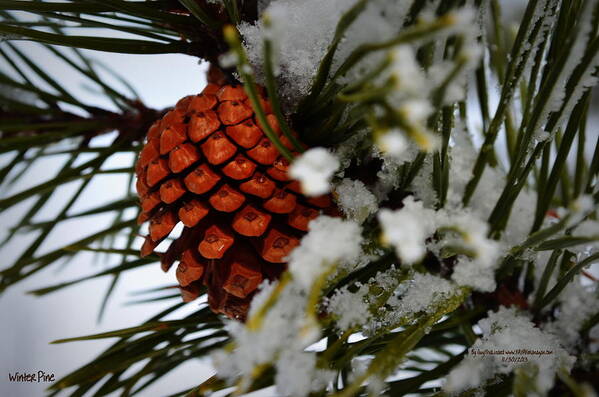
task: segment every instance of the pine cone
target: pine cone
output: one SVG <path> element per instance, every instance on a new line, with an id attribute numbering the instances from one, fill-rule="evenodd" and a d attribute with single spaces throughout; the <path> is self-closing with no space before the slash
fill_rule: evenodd
<path id="1" fill-rule="evenodd" d="M 209 305 L 213 311 L 241 320 L 245 318 L 250 301 L 258 286 L 265 279 L 276 279 L 285 268 L 285 258 L 308 229 L 308 223 L 322 211 L 334 213 L 330 197 L 307 198 L 301 194 L 298 183 L 290 181 L 287 175 L 288 162 L 264 134 L 257 122 L 243 86 L 210 83 L 200 95 L 184 97 L 176 107 L 151 126 L 136 166 L 138 192 L 142 209 L 138 222 L 150 221 L 149 231 L 142 248 L 142 256 L 149 255 L 173 230 L 180 221 L 184 226 L 182 232 L 161 255 L 162 267 L 166 272 L 175 261 L 179 261 L 176 273 L 184 301 L 191 301 L 200 295 L 203 284 L 207 289 Z M 275 117 L 269 113 L 267 119 L 285 146 L 292 150 L 290 142 L 282 136 Z M 262 106 L 270 113 L 270 104 L 262 93 Z"/>

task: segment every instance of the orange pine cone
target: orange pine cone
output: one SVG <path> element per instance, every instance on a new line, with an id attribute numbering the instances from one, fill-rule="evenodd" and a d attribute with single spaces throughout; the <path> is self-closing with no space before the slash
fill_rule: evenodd
<path id="1" fill-rule="evenodd" d="M 334 213 L 330 196 L 308 199 L 300 193 L 297 183 L 290 181 L 287 175 L 288 162 L 265 136 L 257 121 L 242 85 L 220 85 L 211 83 L 198 95 L 185 97 L 177 103 L 176 107 L 151 126 L 136 166 L 137 190 L 141 200 L 139 223 L 150 221 L 149 232 L 141 250 L 142 255 L 149 255 L 173 230 L 180 221 L 184 226 L 181 235 L 175 239 L 161 256 L 162 267 L 166 272 L 174 262 L 179 261 L 176 274 L 184 301 L 190 301 L 200 296 L 203 284 L 207 289 L 209 303 L 212 310 L 240 320 L 245 319 L 251 298 L 262 280 L 277 278 L 285 268 L 284 259 L 307 231 L 308 222 L 321 212 Z M 269 124 L 281 135 L 275 116 L 268 114 Z M 266 98 L 262 96 L 263 107 L 270 113 L 270 106 Z M 292 149 L 287 139 L 280 137 L 284 144 Z"/>

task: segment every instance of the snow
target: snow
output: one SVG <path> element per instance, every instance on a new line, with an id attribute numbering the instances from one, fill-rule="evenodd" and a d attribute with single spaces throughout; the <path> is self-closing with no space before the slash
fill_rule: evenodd
<path id="1" fill-rule="evenodd" d="M 403 270 L 393 267 L 386 271 L 378 273 L 364 284 L 357 283 L 357 290 L 352 292 L 346 287 L 340 289 L 330 298 L 326 300 L 325 306 L 335 319 L 336 326 L 342 333 L 351 329 L 369 335 L 375 335 L 380 331 L 413 321 L 420 316 L 434 313 L 441 305 L 458 293 L 458 286 L 453 282 L 434 275 L 421 273 L 407 273 Z"/>
<path id="2" fill-rule="evenodd" d="M 312 391 L 320 390 L 331 381 L 333 373 L 316 369 L 316 352 L 305 350 L 320 339 L 320 328 L 315 317 L 314 308 L 309 305 L 309 297 L 316 281 L 337 263 L 357 261 L 360 254 L 361 229 L 355 222 L 325 216 L 321 216 L 310 223 L 310 231 L 303 238 L 299 247 L 293 250 L 289 258 L 289 271 L 291 278 L 287 284 L 281 285 L 281 280 L 270 283 L 263 283 L 259 292 L 252 302 L 248 322 L 256 324 L 256 319 L 261 320 L 260 325 L 248 327 L 236 322 L 229 323 L 229 331 L 235 341 L 235 347 L 232 351 L 222 350 L 213 354 L 213 361 L 220 374 L 231 380 L 241 377 L 241 385 L 249 385 L 256 374 L 256 369 L 267 363 L 275 363 L 277 370 L 275 381 L 278 395 L 305 397 Z M 265 312 L 261 311 L 277 290 L 281 292 Z"/>
<path id="3" fill-rule="evenodd" d="M 377 215 L 383 231 L 383 242 L 392 245 L 395 249 L 398 256 L 404 265 L 410 265 L 422 259 L 426 251 L 425 240 L 435 231 L 434 210 L 424 208 L 422 202 L 416 202 L 412 195 L 403 200 L 404 207 L 401 210 L 393 211 L 386 209 L 381 209 Z"/>
<path id="4" fill-rule="evenodd" d="M 359 289 L 354 293 L 350 292 L 346 286 L 338 290 L 331 298 L 327 300 L 326 305 L 330 312 L 335 314 L 336 318 L 336 326 L 342 331 L 346 331 L 356 326 L 360 326 L 368 322 L 371 316 L 369 308 L 368 297 L 370 292 L 368 286 L 359 285 Z"/>
<path id="5" fill-rule="evenodd" d="M 351 262 L 357 260 L 361 252 L 360 245 L 362 240 L 360 228 L 356 222 L 325 216 L 320 216 L 309 223 L 310 231 L 302 238 L 300 246 L 293 250 L 289 257 L 289 271 L 293 276 L 294 280 L 302 287 L 308 289 L 316 279 L 327 270 L 329 266 L 342 262 Z"/>
<path id="6" fill-rule="evenodd" d="M 593 10 L 597 2 L 589 1 L 584 4 L 584 8 L 581 12 L 581 19 L 576 23 L 578 24 L 577 35 L 572 40 L 572 48 L 569 50 L 567 59 L 564 65 L 559 71 L 559 75 L 555 84 L 551 87 L 551 91 L 547 100 L 547 106 L 543 108 L 543 113 L 538 125 L 539 128 L 535 128 L 534 131 L 541 131 L 542 135 L 538 136 L 539 140 L 547 139 L 551 136 L 541 129 L 552 112 L 556 112 L 561 110 L 561 116 L 559 121 L 555 127 L 559 127 L 570 115 L 573 108 L 579 101 L 585 91 L 589 88 L 597 84 L 596 70 L 599 66 L 599 55 L 595 55 L 590 63 L 585 69 L 574 89 L 573 93 L 568 95 L 566 87 L 585 54 L 586 49 L 593 36 Z"/>
<path id="7" fill-rule="evenodd" d="M 425 207 L 430 208 L 435 208 L 438 201 L 437 193 L 433 187 L 433 158 L 429 153 L 424 159 L 422 166 L 410 185 L 410 189 L 414 194 L 414 196 L 423 202 Z"/>
<path id="8" fill-rule="evenodd" d="M 355 221 L 360 224 L 364 222 L 369 216 L 378 210 L 378 204 L 376 198 L 361 181 L 344 178 L 340 183 L 335 186 L 334 191 L 334 196 L 337 204 L 346 217 Z"/>
<path id="9" fill-rule="evenodd" d="M 472 176 L 472 169 L 476 159 L 477 151 L 465 125 L 460 122 L 456 126 L 452 132 L 452 137 L 450 141 L 449 156 L 451 166 L 449 172 L 449 189 L 447 197 L 448 204 L 453 208 L 457 208 L 461 205 L 461 201 L 466 185 Z M 483 190 L 488 191 L 488 186 L 480 186 L 476 192 Z M 480 200 L 472 200 L 472 205 L 479 205 Z M 480 184 L 484 183 L 486 179 L 482 178 Z"/>
<path id="10" fill-rule="evenodd" d="M 413 141 L 407 139 L 407 146 L 402 155 L 398 157 L 380 151 L 378 145 L 372 147 L 372 156 L 383 159 L 383 163 L 380 171 L 377 172 L 377 179 L 376 184 L 373 188 L 373 192 L 380 201 L 383 201 L 391 190 L 398 187 L 400 181 L 399 174 L 401 166 L 414 160 L 419 152 L 419 149 Z"/>
<path id="11" fill-rule="evenodd" d="M 268 7 L 272 0 L 258 0 L 258 11 L 259 15 Z"/>
<path id="12" fill-rule="evenodd" d="M 220 376 L 231 381 L 240 379 L 240 385 L 248 387 L 256 373 L 256 369 L 266 363 L 275 363 L 280 371 L 276 379 L 276 387 L 280 391 L 278 395 L 306 396 L 310 391 L 309 382 L 303 384 L 303 388 L 298 391 L 299 383 L 311 378 L 315 372 L 314 363 L 315 353 L 304 352 L 305 348 L 319 338 L 318 334 L 312 336 L 311 341 L 301 337 L 300 332 L 306 324 L 305 311 L 305 294 L 292 283 L 284 288 L 275 303 L 264 316 L 263 323 L 268 325 L 255 329 L 250 329 L 239 323 L 230 323 L 228 329 L 235 342 L 235 349 L 225 349 L 215 352 L 212 356 L 213 362 Z M 274 289 L 270 288 L 261 291 L 252 303 L 252 312 L 250 312 L 250 319 L 257 314 L 257 310 L 270 295 Z M 295 371 L 297 381 L 292 382 L 291 375 Z"/>
<path id="13" fill-rule="evenodd" d="M 320 60 L 324 55 L 333 35 L 335 27 L 342 13 L 352 5 L 352 1 L 337 0 L 333 1 L 307 0 L 300 2 L 289 0 L 272 1 L 263 13 L 267 13 L 272 24 L 272 29 L 280 33 L 276 41 L 276 47 L 280 51 L 277 57 L 279 61 L 279 67 L 284 73 L 281 96 L 288 101 L 300 95 L 306 95 L 313 77 L 316 73 Z M 255 25 L 244 23 L 238 27 L 244 39 L 250 61 L 254 65 L 258 66 L 262 64 L 263 23 L 259 22 Z"/>
<path id="14" fill-rule="evenodd" d="M 402 103 L 399 107 L 399 111 L 404 115 L 407 121 L 412 124 L 421 124 L 425 123 L 427 118 L 431 115 L 433 109 L 431 105 L 427 100 L 415 99 L 408 99 Z"/>
<path id="15" fill-rule="evenodd" d="M 276 56 L 278 64 L 282 101 L 291 108 L 303 97 L 307 95 L 322 59 L 332 41 L 339 18 L 357 2 L 353 0 L 306 0 L 299 2 L 291 0 L 275 0 L 261 6 L 262 15 L 267 17 L 271 25 L 266 29 L 262 19 L 255 24 L 242 23 L 238 28 L 243 37 L 245 46 L 251 63 L 258 70 L 262 70 L 263 40 L 267 37 L 273 39 L 274 47 L 278 49 Z M 347 30 L 337 49 L 332 66 L 334 72 L 350 53 L 364 43 L 383 42 L 396 36 L 401 25 L 412 5 L 412 1 L 398 0 L 371 0 Z M 401 46 L 394 50 L 397 54 L 393 73 L 397 75 L 401 88 L 410 87 L 421 92 L 425 84 L 419 86 L 415 76 L 422 75 L 417 64 L 413 60 L 412 49 L 408 46 Z M 455 34 L 474 35 L 475 31 L 471 28 L 475 16 L 473 10 L 469 8 L 453 11 L 444 19 L 445 29 L 440 36 Z M 339 80 L 343 83 L 350 82 L 367 72 L 380 62 L 384 54 L 378 53 L 363 59 L 345 76 Z M 269 34 L 268 30 L 271 30 L 277 34 Z M 261 75 L 257 81 L 262 82 Z"/>
<path id="16" fill-rule="evenodd" d="M 309 196 L 318 196 L 330 192 L 330 182 L 332 177 L 339 167 L 340 163 L 336 156 L 324 148 L 320 147 L 316 147 L 310 149 L 303 153 L 294 160 L 289 169 L 289 175 L 294 179 L 299 180 L 303 193 Z"/>
<path id="17" fill-rule="evenodd" d="M 408 147 L 408 142 L 405 136 L 397 129 L 391 129 L 380 133 L 376 135 L 375 142 L 377 145 L 385 155 L 398 158 L 401 158 L 406 151 Z"/>
<path id="18" fill-rule="evenodd" d="M 292 105 L 300 98 L 307 94 L 322 58 L 331 43 L 336 26 L 342 14 L 355 4 L 355 0 L 304 0 L 300 2 L 292 0 L 277 0 L 261 4 L 262 13 L 267 14 L 274 30 L 278 33 L 274 44 L 279 50 L 277 56 L 278 66 L 281 71 L 281 95 L 285 103 Z M 375 0 L 370 2 L 347 32 L 338 49 L 333 66 L 333 70 L 337 67 L 340 61 L 346 58 L 351 51 L 363 43 L 387 40 L 397 33 L 397 29 L 411 5 L 411 1 L 399 0 Z M 258 70 L 262 70 L 262 44 L 265 32 L 262 21 L 258 21 L 255 25 L 243 23 L 238 27 L 243 37 L 250 61 Z"/>
<path id="19" fill-rule="evenodd" d="M 459 239 L 454 238 L 450 238 L 443 243 L 455 246 L 461 246 L 471 252 L 471 258 L 460 255 L 456 266 L 452 275 L 452 280 L 462 286 L 467 286 L 480 291 L 490 292 L 495 289 L 495 272 L 501 252 L 501 246 L 497 241 L 487 238 L 488 228 L 488 224 L 465 211 L 452 215 L 443 215 L 447 217 L 445 226 L 457 229 L 459 234 Z"/>
<path id="20" fill-rule="evenodd" d="M 389 314 L 395 319 L 399 319 L 405 317 L 410 318 L 421 313 L 432 314 L 435 310 L 437 306 L 457 293 L 456 285 L 447 280 L 435 275 L 419 273 L 415 273 L 413 278 L 404 286 L 405 290 L 400 297 L 396 296 L 391 298 L 388 303 L 392 308 Z"/>
<path id="21" fill-rule="evenodd" d="M 478 262 L 468 259 L 461 259 L 456 266 L 452 275 L 452 280 L 453 280 L 460 285 L 472 287 L 474 289 L 484 292 L 492 292 L 496 288 L 494 268 L 492 267 L 482 267 Z"/>
<path id="22" fill-rule="evenodd" d="M 388 297 L 395 293 L 398 286 L 405 277 L 403 272 L 393 266 L 388 270 L 379 272 L 365 283 L 356 283 L 357 291 L 351 292 L 347 286 L 337 290 L 333 296 L 325 300 L 324 305 L 328 310 L 328 312 L 334 315 L 336 322 L 336 327 L 343 332 L 355 327 L 360 327 L 362 331 L 368 333 L 381 327 L 383 323 L 386 312 L 379 307 L 387 303 Z"/>
<path id="23" fill-rule="evenodd" d="M 581 276 L 577 276 L 564 290 L 558 297 L 559 304 L 556 315 L 556 319 L 545 326 L 546 331 L 553 333 L 559 337 L 562 344 L 574 352 L 579 346 L 581 340 L 579 332 L 586 321 L 596 314 L 599 307 L 599 291 L 596 283 L 584 285 Z"/>
<path id="24" fill-rule="evenodd" d="M 263 316 L 264 327 L 250 330 L 238 325 L 230 326 L 237 346 L 233 352 L 215 354 L 215 359 L 232 380 L 240 374 L 247 379 L 260 364 L 273 363 L 276 369 L 277 395 L 304 396 L 333 382 L 333 374 L 316 368 L 317 356 L 307 347 L 320 340 L 319 310 L 324 310 L 339 334 L 351 330 L 370 336 L 436 313 L 443 304 L 460 293 L 471 290 L 488 293 L 496 290 L 495 273 L 502 258 L 528 237 L 535 215 L 538 195 L 532 186 L 523 188 L 514 202 L 505 231 L 498 240 L 490 239 L 488 220 L 506 185 L 506 173 L 499 150 L 499 165 L 486 167 L 467 207 L 461 202 L 480 149 L 471 135 L 456 107 L 449 144 L 449 183 L 446 201 L 442 209 L 433 185 L 433 160 L 441 142 L 438 126 L 429 122 L 439 107 L 473 99 L 466 97 L 473 70 L 485 54 L 481 43 L 486 44 L 483 13 L 476 14 L 468 5 L 441 18 L 448 25 L 432 38 L 441 44 L 454 34 L 460 35 L 462 45 L 454 52 L 443 52 L 443 45 L 435 45 L 424 68 L 419 60 L 423 41 L 417 40 L 370 54 L 337 80 L 340 85 L 353 83 L 386 60 L 391 64 L 356 92 L 391 88 L 382 105 L 368 106 L 367 126 L 333 148 L 314 147 L 296 158 L 290 169 L 290 176 L 299 181 L 305 195 L 317 196 L 331 191 L 345 219 L 322 216 L 310 223 L 310 231 L 289 257 L 289 284 L 265 283 L 251 305 L 250 317 Z M 552 387 L 556 371 L 573 366 L 574 358 L 567 353 L 580 350 L 579 331 L 599 304 L 596 285 L 583 284 L 578 276 L 556 301 L 554 317 L 537 326 L 528 314 L 502 307 L 477 323 L 482 333 L 464 360 L 448 375 L 444 389 L 451 394 L 482 386 L 498 375 L 517 371 L 532 376 L 540 396 Z M 262 82 L 262 45 L 265 38 L 273 43 L 276 76 L 286 113 L 291 111 L 308 94 L 322 58 L 329 47 L 339 18 L 356 0 L 275 0 L 259 2 L 265 17 L 254 25 L 243 23 L 239 28 L 258 82 Z M 371 0 L 343 37 L 332 63 L 333 73 L 348 55 L 363 43 L 380 43 L 397 35 L 412 1 Z M 551 138 L 543 128 L 550 113 L 561 109 L 566 116 L 585 90 L 597 83 L 596 69 L 599 55 L 589 64 L 572 96 L 565 98 L 566 81 L 580 60 L 587 40 L 591 12 L 581 20 L 579 39 L 534 131 L 536 140 Z M 312 298 L 319 288 L 381 257 L 384 246 L 392 248 L 397 258 L 395 265 L 367 280 L 339 288 L 314 307 Z M 568 232 L 575 236 L 599 236 L 599 223 L 593 214 L 597 207 L 591 196 L 581 196 L 559 212 L 560 217 L 568 216 Z M 528 30 L 541 20 L 543 25 L 535 42 L 524 44 L 517 58 L 528 72 L 535 54 L 555 22 L 556 0 L 539 1 Z M 532 248 L 518 254 L 525 265 L 523 273 L 532 268 L 537 286 L 551 251 L 537 252 Z M 418 153 L 425 153 L 423 164 L 403 193 L 407 194 L 402 203 L 388 203 L 389 193 L 398 188 Z M 382 168 L 376 170 L 376 180 L 367 185 L 345 170 L 350 164 L 362 166 L 377 158 L 382 160 Z M 452 276 L 426 273 L 419 264 L 428 253 L 441 260 L 452 256 Z M 419 16 L 417 24 L 435 21 L 438 2 L 431 2 Z M 599 243 L 593 242 L 570 248 L 581 257 L 597 251 Z M 538 352 L 510 354 L 528 361 L 504 360 L 506 354 L 491 354 L 486 351 L 504 351 L 521 349 Z M 375 394 L 384 389 L 384 381 L 375 377 L 368 382 Z M 362 224 L 367 234 L 380 232 L 381 241 L 362 240 Z M 266 313 L 260 311 L 273 293 L 281 293 Z M 517 100 L 511 107 L 516 125 L 521 121 Z M 346 121 L 353 105 L 349 105 L 341 121 Z M 554 287 L 557 270 L 549 282 L 548 289 Z M 598 326 L 590 334 L 599 334 Z"/>
<path id="25" fill-rule="evenodd" d="M 452 133 L 449 151 L 450 160 L 449 183 L 446 208 L 453 210 L 462 210 L 462 198 L 467 184 L 472 176 L 472 171 L 478 151 L 473 142 L 472 138 L 468 133 L 465 125 L 458 123 Z M 501 243 L 506 247 L 518 245 L 528 236 L 534 219 L 537 198 L 535 190 L 523 188 L 513 206 L 507 226 L 501 238 Z M 467 208 L 473 215 L 480 219 L 488 219 L 499 198 L 506 183 L 505 171 L 499 166 L 494 168 L 486 167 Z"/>
<path id="26" fill-rule="evenodd" d="M 254 296 L 252 300 L 252 304 L 248 312 L 248 318 L 250 318 L 257 314 L 257 312 L 267 301 L 278 285 L 278 281 L 274 281 L 264 280 L 260 285 L 258 289 L 260 292 Z"/>
<path id="27" fill-rule="evenodd" d="M 452 394 L 483 386 L 485 382 L 490 380 L 498 374 L 507 374 L 516 370 L 522 370 L 531 376 L 540 396 L 545 394 L 553 385 L 556 371 L 563 369 L 569 371 L 575 361 L 574 357 L 569 355 L 554 336 L 536 327 L 529 317 L 513 308 L 500 307 L 497 312 L 489 312 L 487 317 L 477 322 L 483 334 L 471 347 L 465 359 L 449 373 L 444 386 L 445 391 Z M 537 368 L 538 372 L 535 377 L 535 372 L 531 367 Z"/>
<path id="28" fill-rule="evenodd" d="M 401 45 L 392 49 L 390 52 L 392 63 L 390 67 L 390 74 L 395 80 L 395 86 L 398 92 L 403 94 L 422 97 L 427 95 L 426 89 L 429 85 L 426 80 L 426 76 L 422 68 L 417 62 L 414 49 L 409 45 Z"/>
<path id="29" fill-rule="evenodd" d="M 483 291 L 492 291 L 495 287 L 494 274 L 499 258 L 502 253 L 502 245 L 496 241 L 487 238 L 488 224 L 471 212 L 466 210 L 454 210 L 450 211 L 443 209 L 437 211 L 425 207 L 422 201 L 416 201 L 412 195 L 403 200 L 404 207 L 399 210 L 393 211 L 386 209 L 381 209 L 377 215 L 383 231 L 383 241 L 393 246 L 403 265 L 409 265 L 420 261 L 428 250 L 436 251 L 437 257 L 441 255 L 440 251 L 441 247 L 456 247 L 464 250 L 466 254 L 460 254 L 452 278 L 458 285 L 471 287 Z M 442 238 L 426 242 L 437 230 L 442 232 Z"/>
<path id="30" fill-rule="evenodd" d="M 586 219 L 578 224 L 572 231 L 572 235 L 577 236 L 581 236 L 593 238 L 595 240 L 588 243 L 573 247 L 569 249 L 573 251 L 587 256 L 593 254 L 598 251 L 599 247 L 599 221 L 591 219 Z"/>
<path id="31" fill-rule="evenodd" d="M 570 203 L 569 210 L 569 216 L 568 225 L 573 226 L 579 223 L 591 212 L 595 211 L 596 207 L 595 202 L 592 196 L 588 195 L 582 195 Z"/>
<path id="32" fill-rule="evenodd" d="M 307 395 L 307 386 L 312 384 L 313 374 L 316 363 L 316 356 L 313 354 L 299 351 L 289 350 L 283 350 L 278 358 L 276 366 L 277 371 L 275 380 L 278 392 L 286 396 L 296 396 Z"/>

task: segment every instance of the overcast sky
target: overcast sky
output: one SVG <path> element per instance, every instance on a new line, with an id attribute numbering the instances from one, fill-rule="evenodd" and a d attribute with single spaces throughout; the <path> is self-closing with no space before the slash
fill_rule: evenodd
<path id="1" fill-rule="evenodd" d="M 110 261 L 97 263 L 92 255 L 79 255 L 60 273 L 61 265 L 54 265 L 50 271 L 44 271 L 10 289 L 0 297 L 0 396 L 29 397 L 41 396 L 46 385 L 9 383 L 7 373 L 45 371 L 59 378 L 89 361 L 114 340 L 48 345 L 51 340 L 95 333 L 137 325 L 173 303 L 134 305 L 124 306 L 125 302 L 132 300 L 131 291 L 174 283 L 174 274 L 165 275 L 157 265 L 129 272 L 120 281 L 102 323 L 97 324 L 96 319 L 101 301 L 110 280 L 106 278 L 95 281 L 89 281 L 40 298 L 26 295 L 27 291 L 93 273 L 118 262 L 117 257 Z M 126 55 L 89 52 L 95 57 L 119 72 L 133 85 L 147 105 L 157 108 L 172 106 L 180 97 L 201 91 L 205 83 L 205 65 L 198 65 L 197 59 L 181 55 Z M 58 76 L 67 89 L 87 103 L 102 106 L 110 106 L 87 88 L 75 73 L 35 45 L 24 43 L 23 48 L 27 55 L 39 61 L 49 75 Z M 160 396 L 170 394 L 198 384 L 212 374 L 209 364 L 196 362 L 174 371 L 170 377 L 147 389 L 143 396 Z M 42 253 L 88 235 L 111 222 L 112 217 L 95 216 L 81 221 L 69 222 L 55 230 L 41 249 Z M 93 181 L 81 200 L 76 203 L 76 209 L 89 208 L 120 196 L 126 185 L 126 177 L 102 176 Z M 30 172 L 20 178 L 11 191 L 2 191 L 3 196 L 47 180 L 61 163 L 61 158 L 54 157 L 34 164 Z M 34 235 L 24 234 L 0 251 L 0 268 L 6 268 L 32 240 Z M 65 193 L 73 192 L 77 185 L 73 184 L 56 192 L 37 220 L 49 220 L 59 209 Z M 0 215 L 0 241 L 9 227 L 29 206 L 32 201 L 27 201 Z M 132 159 L 128 156 L 116 156 L 108 167 L 129 166 Z M 9 155 L 1 155 L 0 167 L 9 161 Z M 0 59 L 0 69 L 6 70 L 6 65 Z"/>

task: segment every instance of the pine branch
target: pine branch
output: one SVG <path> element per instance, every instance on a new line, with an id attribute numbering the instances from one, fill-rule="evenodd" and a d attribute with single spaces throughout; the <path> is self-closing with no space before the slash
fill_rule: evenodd
<path id="1" fill-rule="evenodd" d="M 327 43 L 300 95 L 289 94 L 289 69 L 304 71 L 288 45 L 281 50 L 274 31 L 293 28 L 292 17 L 282 21 L 279 14 L 264 14 L 255 37 L 239 35 L 257 18 L 257 2 L 153 1 L 96 0 L 52 3 L 2 0 L 0 31 L 11 39 L 0 50 L 10 69 L 0 75 L 0 83 L 11 90 L 1 94 L 0 153 L 14 156 L 0 172 L 0 182 L 7 186 L 39 159 L 62 154 L 66 161 L 52 178 L 0 199 L 0 211 L 31 199 L 31 205 L 7 236 L 11 240 L 20 230 L 40 233 L 12 265 L 0 272 L 0 286 L 3 290 L 49 266 L 85 251 L 119 258 L 110 267 L 70 281 L 55 281 L 30 293 L 41 296 L 88 280 L 107 276 L 112 280 L 99 311 L 101 316 L 122 272 L 158 262 L 158 256 L 140 258 L 136 249 L 137 223 L 124 211 L 138 207 L 130 194 L 134 167 L 106 169 L 105 164 L 117 152 L 138 153 L 148 127 L 166 111 L 147 108 L 130 87 L 125 93 L 98 77 L 100 65 L 77 49 L 132 53 L 182 53 L 217 62 L 226 51 L 234 63 L 262 129 L 284 156 L 295 161 L 295 154 L 281 142 L 286 137 L 299 153 L 305 150 L 291 130 L 297 130 L 303 142 L 332 148 L 348 164 L 334 187 L 352 184 L 351 197 L 335 195 L 344 219 L 328 229 L 314 222 L 301 246 L 290 257 L 289 270 L 261 292 L 245 326 L 240 325 L 230 336 L 221 319 L 205 306 L 183 319 L 174 315 L 179 303 L 144 324 L 110 332 L 60 340 L 56 343 L 112 338 L 120 339 L 91 362 L 52 385 L 52 396 L 69 387 L 73 393 L 138 395 L 182 363 L 217 349 L 235 370 L 214 377 L 183 393 L 200 396 L 234 385 L 236 394 L 276 386 L 286 388 L 286 373 L 328 378 L 314 395 L 352 396 L 378 392 L 431 394 L 430 382 L 446 378 L 446 390 L 457 382 L 464 394 L 474 393 L 470 379 L 456 379 L 461 371 L 476 371 L 469 348 L 509 340 L 512 323 L 543 340 L 549 328 L 559 331 L 560 321 L 567 320 L 567 293 L 588 265 L 597 261 L 597 235 L 587 231 L 597 222 L 599 155 L 586 159 L 587 125 L 592 108 L 591 85 L 596 83 L 599 21 L 599 3 L 595 0 L 530 0 L 516 33 L 504 24 L 500 2 L 491 0 L 491 14 L 483 12 L 484 1 L 470 2 L 476 16 L 453 0 L 406 5 L 404 22 L 383 39 L 352 42 L 351 36 L 370 18 L 385 18 L 385 12 L 371 13 L 376 4 L 358 0 L 338 16 L 337 26 L 331 26 Z M 18 47 L 21 38 L 41 42 L 59 60 L 97 88 L 116 110 L 99 108 L 82 102 Z M 472 374 L 478 388 L 489 395 L 526 395 L 538 390 L 534 370 L 547 370 L 534 360 L 528 367 L 515 366 L 492 382 L 485 373 Z M 50 252 L 38 251 L 58 223 L 96 214 L 111 215 L 109 225 Z M 70 211 L 96 175 L 129 174 L 126 192 L 86 211 Z M 585 369 L 576 365 L 571 374 L 560 368 L 543 376 L 557 379 L 550 392 L 582 392 Z M 72 196 L 64 198 L 56 219 L 38 221 L 36 217 L 60 186 L 80 184 Z M 526 193 L 535 202 L 533 226 L 524 232 L 510 223 L 524 223 L 512 214 Z M 130 304 L 175 300 L 174 285 L 143 291 Z M 586 317 L 575 324 L 578 342 L 587 341 L 599 320 L 597 313 L 580 306 Z M 282 136 L 267 121 L 267 108 L 260 99 L 258 81 L 264 81 Z M 480 148 L 468 133 L 477 111 L 483 126 Z M 90 145 L 95 136 L 113 132 L 114 140 L 103 148 Z M 118 33 L 118 37 L 79 35 L 91 28 Z M 170 238 L 166 262 L 184 241 Z M 399 139 L 403 152 L 391 154 L 388 137 Z M 351 229 L 354 245 L 333 241 Z M 360 373 L 354 363 L 370 358 L 368 368 Z M 366 196 L 373 200 L 362 208 L 352 208 Z M 571 351 L 556 343 L 555 352 L 567 356 Z M 362 240 L 362 255 L 352 254 Z M 35 20 L 19 20 L 24 11 Z M 57 142 L 68 144 L 66 148 L 52 149 Z M 318 341 L 321 351 L 307 349 Z M 257 355 L 254 346 L 267 346 Z M 491 99 L 497 86 L 498 103 Z M 505 151 L 497 143 L 505 137 Z M 484 56 L 471 50 L 478 45 Z M 92 155 L 82 163 L 81 154 Z"/>

